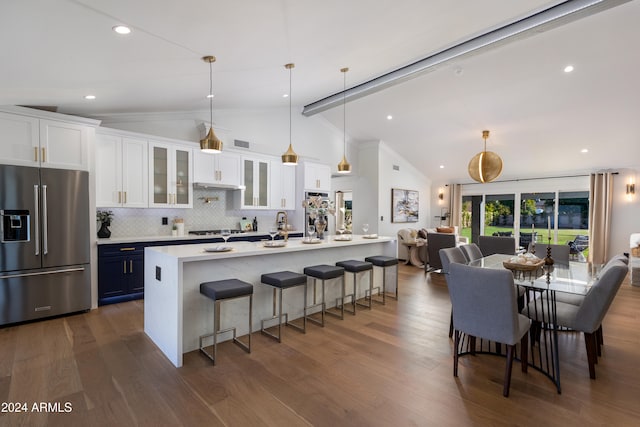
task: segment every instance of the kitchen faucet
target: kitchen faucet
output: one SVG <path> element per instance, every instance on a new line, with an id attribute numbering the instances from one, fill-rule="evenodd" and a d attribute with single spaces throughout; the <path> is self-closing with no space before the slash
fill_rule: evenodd
<path id="1" fill-rule="evenodd" d="M 288 236 L 289 232 L 288 225 L 288 217 L 286 212 L 284 211 L 278 211 L 276 215 L 276 223 L 278 224 L 282 224 L 280 231 L 280 235 L 284 236 L 284 240 L 288 242 Z"/>

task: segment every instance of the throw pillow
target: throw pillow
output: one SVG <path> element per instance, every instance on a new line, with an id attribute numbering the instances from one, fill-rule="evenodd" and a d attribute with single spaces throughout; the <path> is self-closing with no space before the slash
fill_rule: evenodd
<path id="1" fill-rule="evenodd" d="M 426 229 L 423 228 L 418 231 L 418 237 L 424 239 L 428 238 L 427 237 L 427 233 Z"/>
<path id="2" fill-rule="evenodd" d="M 451 234 L 454 233 L 455 229 L 452 227 L 437 227 L 436 230 L 437 232 L 442 233 L 447 233 Z"/>

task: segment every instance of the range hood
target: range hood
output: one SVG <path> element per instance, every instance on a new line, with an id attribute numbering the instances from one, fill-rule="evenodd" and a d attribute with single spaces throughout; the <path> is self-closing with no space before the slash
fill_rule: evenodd
<path id="1" fill-rule="evenodd" d="M 213 182 L 210 183 L 206 182 L 194 182 L 193 185 L 196 188 L 205 189 L 209 189 L 236 190 L 243 189 L 246 188 L 242 185 L 235 185 L 225 184 Z"/>

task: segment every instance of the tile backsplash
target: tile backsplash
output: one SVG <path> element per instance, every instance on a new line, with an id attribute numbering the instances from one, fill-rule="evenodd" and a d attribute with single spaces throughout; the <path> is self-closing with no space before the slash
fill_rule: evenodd
<path id="1" fill-rule="evenodd" d="M 266 231 L 275 221 L 275 211 L 253 211 L 237 210 L 232 208 L 234 194 L 234 190 L 206 189 L 194 188 L 194 194 L 193 209 L 145 208 L 100 208 L 96 210 L 111 210 L 113 214 L 113 219 L 109 228 L 112 232 L 111 237 L 134 237 L 171 235 L 172 223 L 175 218 L 183 218 L 185 226 L 185 235 L 191 230 L 208 230 L 225 228 L 238 229 L 240 220 L 244 217 L 249 220 L 257 217 L 259 231 Z M 162 217 L 168 217 L 168 225 L 162 225 Z M 205 203 L 204 197 L 212 199 L 209 203 Z"/>

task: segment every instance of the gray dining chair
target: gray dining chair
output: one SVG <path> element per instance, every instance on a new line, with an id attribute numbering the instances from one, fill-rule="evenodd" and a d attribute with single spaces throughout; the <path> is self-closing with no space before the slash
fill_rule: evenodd
<path id="1" fill-rule="evenodd" d="M 454 358 L 453 375 L 457 378 L 459 352 L 460 334 L 464 333 L 469 336 L 471 354 L 475 353 L 475 339 L 480 338 L 507 345 L 507 357 L 504 376 L 503 395 L 508 398 L 513 360 L 515 355 L 516 344 L 520 342 L 521 367 L 523 372 L 527 372 L 528 358 L 528 333 L 531 323 L 529 319 L 518 312 L 516 299 L 517 295 L 512 273 L 508 270 L 490 269 L 479 268 L 453 262 L 449 267 L 449 271 L 447 279 L 453 310 L 454 337 Z"/>
<path id="2" fill-rule="evenodd" d="M 439 253 L 439 257 L 441 261 L 442 268 L 441 273 L 445 274 L 445 279 L 448 283 L 447 277 L 449 269 L 450 264 L 455 263 L 459 263 L 466 264 L 467 260 L 462 251 L 459 247 L 453 247 L 451 248 L 440 249 Z M 453 337 L 453 311 L 452 309 L 451 314 L 449 329 L 449 338 Z"/>
<path id="3" fill-rule="evenodd" d="M 483 256 L 482 252 L 477 244 L 473 243 L 468 244 L 459 246 L 467 260 L 467 262 L 476 260 L 482 258 Z"/>
<path id="4" fill-rule="evenodd" d="M 478 245 L 485 257 L 494 254 L 502 254 L 515 255 L 515 245 L 516 241 L 514 237 L 490 236 L 479 236 L 478 241 Z"/>
<path id="5" fill-rule="evenodd" d="M 550 247 L 551 251 L 551 256 L 555 263 L 560 263 L 568 266 L 570 259 L 570 248 L 568 245 L 556 244 L 535 244 L 535 255 L 540 258 L 545 258 L 547 255 L 547 247 Z M 533 249 L 533 243 L 529 243 L 528 250 L 531 253 Z"/>
<path id="6" fill-rule="evenodd" d="M 628 266 L 619 260 L 615 260 L 607 265 L 593 284 L 579 305 L 556 300 L 556 325 L 566 327 L 576 331 L 583 332 L 588 361 L 590 378 L 595 379 L 595 366 L 602 341 L 598 337 L 603 319 L 628 271 Z M 534 321 L 534 331 L 536 336 L 541 323 L 550 323 L 550 319 L 544 319 L 540 308 L 551 303 L 548 298 L 538 298 L 527 305 L 522 312 Z M 556 292 L 556 296 L 561 293 Z"/>

